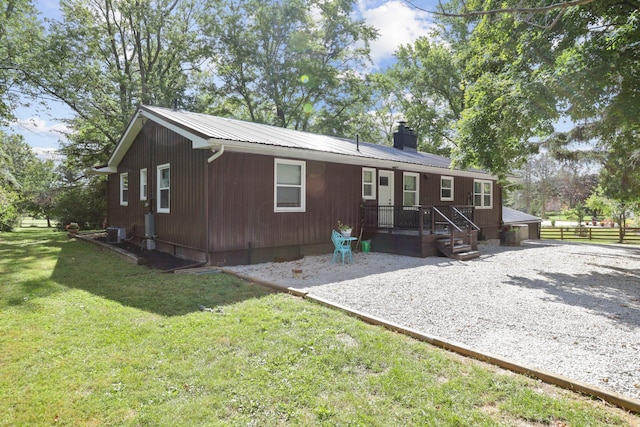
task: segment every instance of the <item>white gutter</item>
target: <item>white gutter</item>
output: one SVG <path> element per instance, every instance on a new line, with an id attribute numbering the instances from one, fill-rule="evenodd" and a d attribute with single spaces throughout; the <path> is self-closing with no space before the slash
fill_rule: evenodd
<path id="1" fill-rule="evenodd" d="M 212 146 L 210 150 L 214 151 L 213 155 L 210 156 L 207 160 L 208 163 L 211 163 L 221 156 L 224 153 L 225 147 L 224 145 L 220 145 L 220 147 L 216 152 Z"/>

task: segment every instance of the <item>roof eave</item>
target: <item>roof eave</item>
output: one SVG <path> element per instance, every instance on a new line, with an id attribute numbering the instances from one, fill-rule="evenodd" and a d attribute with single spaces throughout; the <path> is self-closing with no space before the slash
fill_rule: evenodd
<path id="1" fill-rule="evenodd" d="M 95 175 L 108 175 L 113 174 L 117 172 L 117 168 L 110 167 L 106 166 L 108 167 L 100 167 L 92 169 L 89 173 Z"/>
<path id="2" fill-rule="evenodd" d="M 453 169 L 408 162 L 382 159 L 355 154 L 334 153 L 323 151 L 290 147 L 282 147 L 270 145 L 210 138 L 207 144 L 202 144 L 198 148 L 213 149 L 223 145 L 228 152 L 234 152 L 251 154 L 290 157 L 298 159 L 319 161 L 367 167 L 386 169 L 397 169 L 425 173 L 454 174 L 458 176 L 483 179 L 496 179 L 486 172 Z"/>
<path id="3" fill-rule="evenodd" d="M 209 140 L 207 137 L 191 132 L 171 122 L 160 117 L 143 107 L 139 107 L 129 123 L 123 135 L 109 159 L 107 167 L 99 170 L 104 170 L 103 174 L 109 174 L 117 172 L 118 166 L 142 129 L 147 119 L 167 128 L 180 135 L 192 141 L 193 148 L 199 148 L 207 145 Z"/>

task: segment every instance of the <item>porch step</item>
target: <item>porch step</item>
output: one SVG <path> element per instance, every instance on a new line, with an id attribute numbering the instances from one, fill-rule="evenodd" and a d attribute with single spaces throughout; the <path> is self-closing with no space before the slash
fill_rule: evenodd
<path id="1" fill-rule="evenodd" d="M 449 257 L 455 259 L 464 261 L 474 259 L 479 257 L 481 252 L 477 251 L 467 251 L 467 252 L 451 254 Z"/>
<path id="2" fill-rule="evenodd" d="M 437 240 L 437 246 L 440 252 L 446 256 L 453 259 L 462 260 L 467 260 L 476 258 L 480 256 L 479 251 L 473 250 L 471 245 L 467 244 L 464 244 L 462 239 L 457 239 L 457 238 L 453 240 L 453 247 L 451 244 L 451 238 L 441 239 Z"/>

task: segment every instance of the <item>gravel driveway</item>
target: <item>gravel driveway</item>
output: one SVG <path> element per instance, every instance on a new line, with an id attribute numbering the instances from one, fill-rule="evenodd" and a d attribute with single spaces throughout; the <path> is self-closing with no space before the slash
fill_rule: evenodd
<path id="1" fill-rule="evenodd" d="M 332 264 L 330 255 L 306 257 L 300 261 L 229 267 L 233 271 L 273 283 L 296 288 L 345 306 L 435 336 L 466 345 L 479 351 L 508 358 L 521 364 L 555 373 L 640 400 L 640 249 L 611 245 L 574 244 L 551 241 L 528 241 L 518 248 L 480 245 L 481 257 L 470 262 L 434 257 L 422 259 L 377 253 L 355 253 L 352 265 Z"/>

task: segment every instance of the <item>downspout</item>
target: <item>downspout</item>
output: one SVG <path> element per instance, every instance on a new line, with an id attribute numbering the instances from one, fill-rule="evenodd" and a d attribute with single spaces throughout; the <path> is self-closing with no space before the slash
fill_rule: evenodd
<path id="1" fill-rule="evenodd" d="M 210 229 L 209 206 L 209 165 L 223 154 L 225 149 L 224 145 L 220 145 L 220 148 L 215 152 L 213 148 L 211 148 L 214 152 L 207 160 L 207 164 L 205 170 L 205 198 L 204 196 L 205 204 L 205 211 L 206 233 L 206 265 L 210 265 Z"/>
<path id="2" fill-rule="evenodd" d="M 208 159 L 207 162 L 210 163 L 211 163 L 221 156 L 224 152 L 225 147 L 223 146 L 225 145 L 221 145 L 219 150 L 215 151 Z"/>

